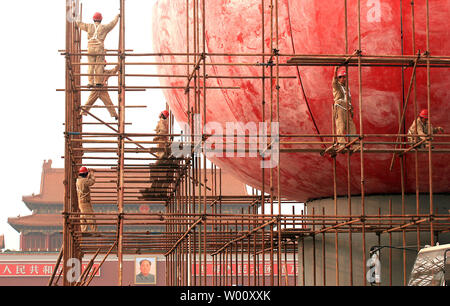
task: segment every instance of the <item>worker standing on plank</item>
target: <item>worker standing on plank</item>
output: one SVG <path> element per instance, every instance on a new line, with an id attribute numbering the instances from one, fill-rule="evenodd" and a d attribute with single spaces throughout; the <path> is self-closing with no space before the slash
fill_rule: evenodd
<path id="1" fill-rule="evenodd" d="M 157 141 L 161 142 L 157 144 L 158 149 L 159 148 L 163 148 L 166 150 L 156 152 L 158 158 L 161 159 L 168 156 L 169 154 L 168 143 L 169 137 L 166 135 L 169 133 L 169 129 L 168 122 L 169 113 L 166 109 L 160 113 L 158 123 L 155 129 L 156 134 L 159 134 L 153 138 L 153 141 Z"/>
<path id="2" fill-rule="evenodd" d="M 79 175 L 76 182 L 76 188 L 78 196 L 78 203 L 81 214 L 80 216 L 81 230 L 84 233 L 91 231 L 97 231 L 97 226 L 95 220 L 85 218 L 93 218 L 93 215 L 84 215 L 84 213 L 94 213 L 93 208 L 91 202 L 91 186 L 94 185 L 95 181 L 93 170 L 89 170 L 85 167 L 81 167 L 79 170 Z"/>
<path id="3" fill-rule="evenodd" d="M 413 143 L 418 142 L 423 140 L 425 141 L 429 139 L 432 139 L 427 137 L 428 133 L 428 111 L 427 109 L 423 109 L 419 114 L 418 118 L 416 118 L 410 127 L 407 134 L 410 135 L 424 135 L 422 136 L 408 136 L 408 141 Z M 431 126 L 431 130 L 432 134 L 438 133 L 440 132 L 444 132 L 444 129 L 442 127 L 438 127 L 434 128 L 435 127 Z M 423 142 L 419 147 L 419 148 L 426 145 Z M 428 143 L 426 146 L 428 147 Z"/>
<path id="4" fill-rule="evenodd" d="M 102 54 L 105 52 L 104 47 L 104 41 L 108 33 L 114 28 L 118 21 L 120 15 L 117 15 L 113 21 L 108 24 L 104 25 L 101 24 L 102 20 L 102 15 L 98 12 L 94 14 L 93 18 L 94 24 L 88 24 L 81 22 L 77 22 L 77 26 L 82 30 L 87 32 L 88 36 L 88 54 L 94 54 L 88 56 L 88 63 L 102 63 L 99 65 L 89 65 L 88 70 L 89 76 L 89 80 L 88 87 L 92 87 L 95 83 L 96 86 L 102 86 L 102 82 L 103 66 L 102 64 L 105 60 L 105 56 Z M 96 74 L 95 78 L 92 74 Z"/>
<path id="5" fill-rule="evenodd" d="M 337 135 L 356 134 L 356 129 L 355 124 L 353 120 L 353 108 L 351 102 L 351 96 L 350 89 L 346 86 L 347 82 L 347 75 L 344 69 L 339 69 L 339 67 L 335 67 L 334 73 L 332 81 L 332 87 L 334 102 L 334 113 L 336 133 Z M 345 146 L 346 141 L 345 137 L 337 137 L 337 150 Z M 351 150 L 356 151 L 361 147 L 358 145 L 356 146 L 352 146 Z M 347 119 L 348 121 L 348 131 L 347 128 Z M 350 141 L 355 138 L 351 137 Z"/>
<path id="6" fill-rule="evenodd" d="M 84 109 L 80 110 L 82 115 L 88 115 L 85 111 L 89 111 L 93 104 L 99 99 L 104 102 L 104 104 L 112 117 L 114 117 L 117 121 L 118 117 L 116 112 L 115 107 L 111 100 L 110 96 L 107 90 L 98 90 L 94 89 L 91 93 L 85 105 Z M 117 73 L 119 69 L 118 64 L 116 67 L 112 69 L 108 70 L 104 70 L 104 74 L 107 75 L 103 77 L 103 81 L 102 83 L 104 87 L 107 87 L 109 78 Z M 106 60 L 104 66 L 106 68 Z"/>
<path id="7" fill-rule="evenodd" d="M 150 191 L 154 197 L 165 197 L 167 194 L 167 189 L 170 184 L 169 181 L 173 178 L 173 173 L 171 168 L 173 164 L 173 161 L 169 159 L 170 154 L 169 143 L 169 136 L 166 135 L 169 133 L 169 128 L 168 121 L 169 113 L 166 109 L 160 113 L 158 123 L 155 129 L 156 134 L 159 134 L 153 138 L 153 141 L 158 141 L 159 143 L 157 145 L 158 150 L 151 149 L 151 151 L 156 152 L 156 156 L 158 159 L 153 165 L 153 171 L 150 172 L 150 179 L 152 183 Z"/>

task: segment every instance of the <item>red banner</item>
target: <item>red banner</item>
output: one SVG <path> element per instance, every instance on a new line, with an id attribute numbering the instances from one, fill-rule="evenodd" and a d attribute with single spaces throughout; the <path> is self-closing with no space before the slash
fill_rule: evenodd
<path id="1" fill-rule="evenodd" d="M 49 277 L 52 275 L 55 264 L 53 263 L 31 262 L 33 263 L 26 262 L 28 263 L 0 263 L 0 277 Z M 91 273 L 100 265 L 94 263 L 91 272 Z M 57 276 L 61 271 L 62 265 L 60 265 L 56 274 Z M 96 276 L 100 276 L 100 268 L 95 275 Z M 87 266 L 87 264 L 83 264 L 83 271 Z"/>
<path id="2" fill-rule="evenodd" d="M 221 275 L 225 275 L 226 273 L 229 275 L 233 274 L 233 276 L 238 275 L 242 275 L 247 276 L 250 272 L 250 276 L 254 276 L 255 271 L 257 276 L 263 276 L 263 264 L 261 263 L 257 265 L 250 263 L 250 265 L 247 263 L 229 264 L 225 265 L 225 263 L 217 263 L 215 273 L 214 270 L 214 266 L 212 262 L 207 262 L 206 267 L 206 276 Z M 287 274 L 289 276 L 294 276 L 296 270 L 298 274 L 298 267 L 296 263 L 295 267 L 293 262 L 289 262 L 285 263 L 283 262 L 281 266 L 282 270 L 281 272 L 283 276 Z M 195 275 L 203 275 L 205 267 L 204 263 L 201 266 L 201 271 L 200 268 L 199 263 L 196 263 L 195 268 Z M 264 266 L 264 275 L 269 276 L 271 271 L 271 267 L 270 262 L 266 262 Z M 278 266 L 275 262 L 273 266 L 273 270 L 274 275 L 278 275 Z M 192 274 L 194 274 L 194 265 L 192 265 Z"/>

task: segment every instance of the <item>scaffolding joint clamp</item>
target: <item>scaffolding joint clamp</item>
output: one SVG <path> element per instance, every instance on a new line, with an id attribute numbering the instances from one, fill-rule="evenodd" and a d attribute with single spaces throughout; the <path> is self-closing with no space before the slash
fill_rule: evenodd
<path id="1" fill-rule="evenodd" d="M 67 136 L 74 135 L 78 136 L 82 134 L 79 132 L 64 132 L 64 134 Z"/>
<path id="2" fill-rule="evenodd" d="M 266 63 L 258 63 L 256 64 L 257 66 L 270 67 L 274 66 L 273 61 L 274 60 L 270 60 Z"/>
<path id="3" fill-rule="evenodd" d="M 275 56 L 278 56 L 279 54 L 279 49 L 274 48 L 272 51 Z"/>

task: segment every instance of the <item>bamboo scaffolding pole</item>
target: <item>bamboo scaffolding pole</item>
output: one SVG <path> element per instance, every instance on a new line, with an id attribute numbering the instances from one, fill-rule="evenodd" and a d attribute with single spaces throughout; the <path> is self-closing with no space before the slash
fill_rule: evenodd
<path id="1" fill-rule="evenodd" d="M 52 286 L 54 278 L 57 272 L 59 265 L 60 267 L 61 260 L 63 256 L 63 247 L 62 245 L 60 252 L 56 261 L 56 263 L 51 276 L 48 283 L 48 286 Z"/>
<path id="2" fill-rule="evenodd" d="M 89 275 L 89 273 L 91 270 L 93 266 L 95 259 L 98 255 L 100 251 L 100 249 L 98 249 L 96 253 L 94 255 L 89 262 L 87 266 L 83 272 L 80 276 L 75 286 L 82 286 L 82 285 L 86 280 Z"/>

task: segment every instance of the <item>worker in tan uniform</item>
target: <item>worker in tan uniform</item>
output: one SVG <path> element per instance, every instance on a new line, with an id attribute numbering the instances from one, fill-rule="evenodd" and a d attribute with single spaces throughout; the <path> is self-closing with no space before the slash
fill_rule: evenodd
<path id="1" fill-rule="evenodd" d="M 167 188 L 170 184 L 170 181 L 173 177 L 173 171 L 170 169 L 174 162 L 169 158 L 171 153 L 169 142 L 169 136 L 166 135 L 169 133 L 169 127 L 168 122 L 169 112 L 165 110 L 159 114 L 159 120 L 155 129 L 156 135 L 153 139 L 153 141 L 158 141 L 156 148 L 150 148 L 150 152 L 154 152 L 157 158 L 156 162 L 150 165 L 150 177 L 151 187 L 141 190 L 142 196 L 143 199 L 150 198 L 162 198 L 167 195 Z"/>
<path id="2" fill-rule="evenodd" d="M 78 203 L 81 214 L 80 216 L 81 230 L 84 234 L 90 231 L 97 231 L 97 226 L 95 220 L 91 219 L 95 216 L 91 215 L 84 215 L 84 213 L 94 213 L 93 208 L 91 202 L 91 192 L 90 187 L 95 184 L 95 179 L 93 171 L 89 171 L 86 167 L 81 167 L 79 170 L 79 175 L 76 182 L 76 188 L 78 196 Z"/>
<path id="3" fill-rule="evenodd" d="M 105 52 L 104 47 L 104 41 L 108 33 L 114 28 L 118 21 L 120 15 L 117 15 L 113 21 L 108 24 L 104 25 L 101 24 L 102 20 L 102 15 L 98 12 L 94 14 L 93 18 L 94 24 L 89 24 L 81 22 L 77 22 L 77 26 L 82 30 L 87 32 L 88 36 L 88 54 L 94 54 L 88 56 L 88 63 L 101 63 L 96 65 L 89 65 L 88 70 L 89 77 L 89 81 L 88 86 L 91 87 L 95 85 L 98 86 L 102 86 L 102 76 L 104 68 L 103 63 L 105 60 L 105 56 L 102 54 Z M 97 74 L 94 76 L 93 74 Z"/>
<path id="4" fill-rule="evenodd" d="M 337 135 L 356 134 L 356 129 L 355 124 L 353 120 L 353 109 L 351 101 L 351 95 L 350 90 L 347 85 L 347 75 L 345 69 L 339 69 L 339 67 L 335 67 L 334 73 L 332 81 L 332 89 L 334 101 L 334 107 L 333 107 L 335 122 L 335 132 Z M 346 138 L 341 136 L 342 137 L 337 137 L 337 145 L 336 149 L 340 149 L 344 146 L 346 142 Z M 352 151 L 356 151 L 360 148 L 359 144 L 351 147 Z M 356 137 L 350 137 L 349 141 L 353 140 Z M 347 119 L 348 121 L 348 131 L 347 128 Z"/>
<path id="5" fill-rule="evenodd" d="M 168 142 L 169 138 L 167 135 L 169 132 L 169 127 L 168 123 L 169 111 L 165 110 L 161 112 L 159 116 L 159 120 L 155 129 L 156 134 L 159 134 L 153 138 L 153 141 L 158 141 L 157 148 L 161 148 L 165 149 L 163 151 L 159 150 L 155 153 L 159 159 L 162 159 L 163 157 L 167 157 L 169 154 Z"/>
<path id="6" fill-rule="evenodd" d="M 167 195 L 167 189 L 170 184 L 169 182 L 173 176 L 173 171 L 171 167 L 173 163 L 169 158 L 171 153 L 170 149 L 169 140 L 169 136 L 166 135 L 169 133 L 169 123 L 168 121 L 169 113 L 167 110 L 163 110 L 160 114 L 158 123 L 155 129 L 155 131 L 158 135 L 153 138 L 153 141 L 160 141 L 156 146 L 160 149 L 164 149 L 156 152 L 158 159 L 155 164 L 159 168 L 155 168 L 160 171 L 155 173 L 157 177 L 152 184 L 152 189 L 154 189 L 156 193 L 163 197 Z"/>
<path id="7" fill-rule="evenodd" d="M 424 142 L 432 138 L 428 136 L 428 110 L 423 108 L 419 114 L 419 116 L 414 120 L 412 124 L 408 130 L 408 135 L 424 135 L 422 136 L 408 136 L 408 141 L 412 143 L 416 143 L 422 141 Z M 431 126 L 431 133 L 433 134 L 445 131 L 442 127 L 435 127 Z M 425 146 L 428 147 L 428 144 L 422 143 L 419 147 Z"/>
<path id="8" fill-rule="evenodd" d="M 118 116 L 114 105 L 111 100 L 108 90 L 99 90 L 93 89 L 91 93 L 86 103 L 85 102 L 85 107 L 80 111 L 83 116 L 88 114 L 84 111 L 89 111 L 94 103 L 99 99 L 103 102 L 111 116 L 117 120 Z M 116 67 L 112 69 L 108 70 L 104 70 L 104 74 L 107 76 L 104 76 L 102 84 L 106 87 L 108 84 L 108 79 L 118 73 L 119 67 L 117 64 Z"/>

